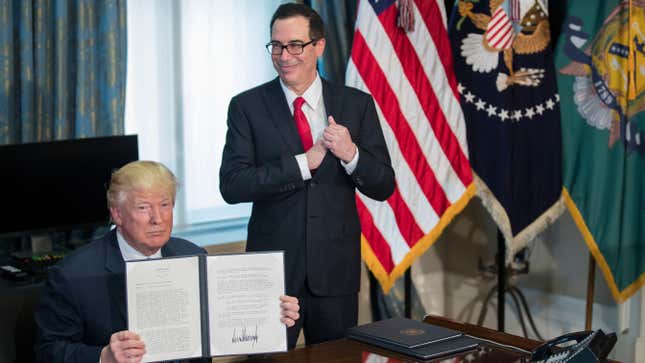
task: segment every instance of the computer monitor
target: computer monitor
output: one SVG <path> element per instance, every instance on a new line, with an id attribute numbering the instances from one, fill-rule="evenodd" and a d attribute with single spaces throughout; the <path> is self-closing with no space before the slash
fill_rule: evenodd
<path id="1" fill-rule="evenodd" d="M 0 219 L 0 235 L 36 232 L 102 226 L 108 225 L 109 219 L 106 198 L 106 187 L 113 171 L 130 162 L 138 159 L 137 135 L 130 135 L 20 144 L 0 146 L 0 189 L 3 213 Z"/>

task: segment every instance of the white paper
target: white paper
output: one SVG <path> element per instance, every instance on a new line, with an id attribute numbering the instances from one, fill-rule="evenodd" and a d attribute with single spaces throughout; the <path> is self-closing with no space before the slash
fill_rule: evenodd
<path id="1" fill-rule="evenodd" d="M 286 326 L 280 321 L 281 313 L 279 296 L 284 294 L 284 265 L 282 252 L 207 256 L 210 335 L 210 343 L 211 355 L 249 354 L 282 351 L 287 351 Z"/>
<path id="2" fill-rule="evenodd" d="M 197 255 L 188 257 L 137 261 L 126 263 L 127 293 L 128 329 L 139 334 L 146 347 L 146 353 L 143 358 L 142 362 L 202 357 L 202 347 L 199 288 L 199 263 Z"/>

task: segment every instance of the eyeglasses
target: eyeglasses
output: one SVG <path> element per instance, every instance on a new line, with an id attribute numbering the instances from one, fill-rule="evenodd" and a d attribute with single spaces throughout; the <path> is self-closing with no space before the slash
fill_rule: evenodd
<path id="1" fill-rule="evenodd" d="M 279 42 L 275 41 L 269 42 L 265 46 L 270 55 L 281 55 L 285 48 L 289 54 L 294 55 L 299 55 L 303 53 L 306 46 L 311 44 L 315 45 L 318 39 L 313 39 L 310 41 L 305 43 L 299 42 L 291 42 L 284 45 Z"/>

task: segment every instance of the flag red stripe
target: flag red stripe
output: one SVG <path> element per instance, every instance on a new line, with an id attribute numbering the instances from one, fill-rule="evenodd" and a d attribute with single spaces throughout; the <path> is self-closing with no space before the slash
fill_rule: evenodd
<path id="1" fill-rule="evenodd" d="M 390 246 L 378 229 L 376 227 L 369 211 L 360 199 L 358 195 L 355 196 L 358 214 L 361 222 L 361 231 L 371 247 L 372 250 L 379 261 L 383 268 L 388 274 L 392 272 L 395 266 L 392 258 Z"/>
<path id="2" fill-rule="evenodd" d="M 402 196 L 397 186 L 392 196 L 389 197 L 387 201 L 392 208 L 396 217 L 397 224 L 400 232 L 409 247 L 413 247 L 419 239 L 420 239 L 425 235 L 416 222 L 414 217 L 409 208 L 402 197 Z"/>
<path id="3" fill-rule="evenodd" d="M 409 39 L 401 29 L 396 26 L 396 7 L 392 6 L 380 14 L 379 19 L 394 48 L 402 65 L 403 70 L 416 94 L 435 134 L 436 139 L 444 152 L 463 185 L 468 185 L 472 178 L 467 158 L 463 152 L 455 135 L 452 131 L 440 106 L 439 102 L 425 73 L 424 68 Z M 438 211 L 442 213 L 445 209 Z"/>
<path id="4" fill-rule="evenodd" d="M 389 84 L 387 79 L 367 45 L 361 33 L 356 31 L 354 37 L 352 53 L 352 59 L 358 71 L 370 92 L 381 109 L 386 119 L 397 139 L 403 156 L 409 165 L 427 199 L 437 215 L 442 215 L 450 204 L 442 187 L 438 182 L 434 173 L 427 163 L 427 159 L 423 157 L 424 153 L 408 123 L 404 117 L 397 101 L 397 96 Z"/>
<path id="5" fill-rule="evenodd" d="M 457 88 L 456 76 L 454 72 L 452 49 L 447 31 L 442 21 L 437 20 L 442 19 L 441 14 L 437 0 L 415 0 L 416 5 L 435 46 L 437 53 L 435 60 L 440 60 L 443 66 L 449 84 L 457 101 L 460 97 Z"/>

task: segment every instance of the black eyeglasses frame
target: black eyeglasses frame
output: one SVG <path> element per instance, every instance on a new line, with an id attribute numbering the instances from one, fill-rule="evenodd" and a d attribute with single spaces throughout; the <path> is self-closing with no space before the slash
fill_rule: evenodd
<path id="1" fill-rule="evenodd" d="M 313 39 L 308 42 L 304 43 L 294 42 L 287 43 L 286 45 L 279 42 L 275 41 L 268 42 L 265 46 L 270 55 L 274 55 L 278 56 L 282 55 L 283 51 L 286 49 L 289 54 L 294 55 L 299 55 L 303 53 L 306 46 L 311 44 L 315 45 L 319 39 Z M 297 53 L 294 53 L 288 49 L 291 46 L 300 46 L 301 51 Z M 273 53 L 272 48 L 280 48 L 280 53 Z"/>

